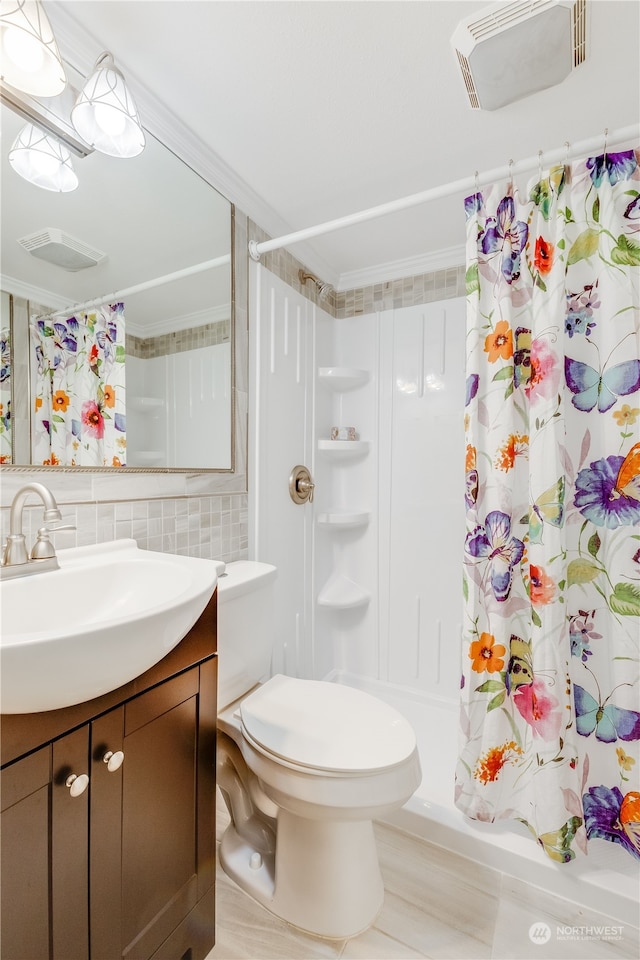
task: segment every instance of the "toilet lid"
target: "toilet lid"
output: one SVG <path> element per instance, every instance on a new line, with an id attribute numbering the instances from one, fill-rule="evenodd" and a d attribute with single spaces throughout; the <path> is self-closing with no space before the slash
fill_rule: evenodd
<path id="1" fill-rule="evenodd" d="M 407 759 L 416 747 L 415 733 L 407 720 L 394 709 L 376 698 L 357 689 L 330 682 L 305 680 L 276 675 L 244 700 L 240 706 L 241 721 L 250 738 L 267 752 L 295 764 L 324 770 L 362 772 L 390 767 Z"/>

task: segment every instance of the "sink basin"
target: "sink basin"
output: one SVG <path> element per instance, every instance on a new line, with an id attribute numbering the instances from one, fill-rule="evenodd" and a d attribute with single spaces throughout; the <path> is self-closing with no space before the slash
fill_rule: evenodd
<path id="1" fill-rule="evenodd" d="M 0 711 L 6 714 L 40 712 L 68 706 L 102 695 L 139 676 L 165 656 L 183 638 L 202 613 L 214 591 L 223 565 L 214 561 L 141 550 L 134 541 L 122 539 L 92 546 L 58 550 L 59 569 L 1 582 Z"/>

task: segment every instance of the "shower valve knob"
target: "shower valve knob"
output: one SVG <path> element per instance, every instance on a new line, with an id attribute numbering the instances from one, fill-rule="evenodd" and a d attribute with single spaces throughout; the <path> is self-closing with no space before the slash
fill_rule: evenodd
<path id="1" fill-rule="evenodd" d="M 289 479 L 289 491 L 292 501 L 296 504 L 303 504 L 307 502 L 312 503 L 315 486 L 310 474 L 308 468 L 303 465 L 297 465 L 292 469 Z"/>

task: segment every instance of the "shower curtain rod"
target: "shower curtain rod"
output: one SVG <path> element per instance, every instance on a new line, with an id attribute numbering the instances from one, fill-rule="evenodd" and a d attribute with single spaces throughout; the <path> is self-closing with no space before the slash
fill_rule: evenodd
<path id="1" fill-rule="evenodd" d="M 207 270 L 230 263 L 230 253 L 221 256 L 151 280 L 146 281 L 101 297 L 75 304 L 63 309 L 57 310 L 39 317 L 36 319 L 48 319 L 87 310 L 112 302 L 118 302 L 127 296 L 177 280 L 188 277 Z"/>
<path id="2" fill-rule="evenodd" d="M 507 176 L 511 176 L 536 169 L 542 161 L 548 166 L 587 155 L 596 150 L 604 151 L 613 144 L 640 137 L 640 123 L 611 131 L 606 131 L 598 137 L 587 139 L 571 145 L 567 142 L 562 148 L 540 154 L 517 162 L 511 161 L 505 165 L 392 201 L 275 238 L 259 242 L 249 241 L 249 254 L 254 261 L 259 261 L 261 254 L 347 227 L 368 221 L 401 210 L 465 191 L 473 191 L 479 186 Z"/>

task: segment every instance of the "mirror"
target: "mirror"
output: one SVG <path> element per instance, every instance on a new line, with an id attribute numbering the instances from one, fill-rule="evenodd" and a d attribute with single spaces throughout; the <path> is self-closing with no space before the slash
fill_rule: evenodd
<path id="1" fill-rule="evenodd" d="M 74 192 L 61 194 L 38 188 L 17 175 L 8 164 L 8 150 L 26 121 L 3 105 L 0 117 L 2 136 L 2 324 L 3 356 L 2 409 L 6 419 L 9 380 L 12 417 L 1 453 L 5 464 L 7 443 L 12 443 L 14 466 L 43 465 L 34 435 L 37 365 L 29 328 L 29 314 L 39 316 L 104 297 L 123 302 L 125 323 L 126 419 L 126 464 L 116 469 L 232 470 L 233 324 L 231 278 L 232 204 L 147 131 L 145 151 L 136 158 L 120 160 L 95 152 L 84 158 L 72 158 L 80 184 Z M 43 258 L 51 253 L 68 255 L 70 246 L 95 262 L 74 272 Z M 109 295 L 183 271 L 185 276 L 116 298 Z M 5 372 L 5 329 L 10 332 L 10 377 Z M 190 268 L 219 259 L 223 263 L 190 273 Z"/>

